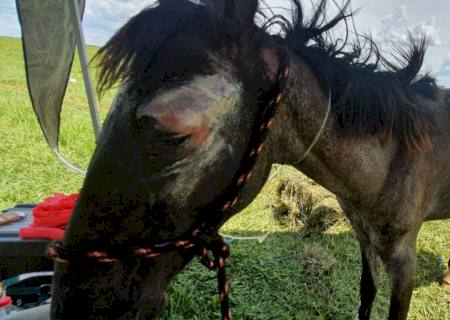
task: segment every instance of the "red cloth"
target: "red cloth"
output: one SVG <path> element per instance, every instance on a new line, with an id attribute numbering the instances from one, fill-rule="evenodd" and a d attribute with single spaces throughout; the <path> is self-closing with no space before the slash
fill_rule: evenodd
<path id="1" fill-rule="evenodd" d="M 4 308 L 10 306 L 12 303 L 12 298 L 8 296 L 3 296 L 5 297 L 0 297 L 0 308 Z"/>
<path id="2" fill-rule="evenodd" d="M 47 198 L 33 209 L 33 222 L 27 227 L 19 229 L 19 236 L 24 239 L 46 239 L 57 240 L 63 238 L 65 229 L 71 215 L 77 199 L 78 199 L 78 194 L 66 195 L 60 193 L 56 193 L 51 197 Z"/>

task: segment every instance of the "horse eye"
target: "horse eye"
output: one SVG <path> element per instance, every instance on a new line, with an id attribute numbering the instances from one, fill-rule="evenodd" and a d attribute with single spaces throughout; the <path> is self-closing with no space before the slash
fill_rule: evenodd
<path id="1" fill-rule="evenodd" d="M 190 135 L 186 135 L 182 136 L 179 136 L 171 137 L 165 141 L 166 145 L 169 146 L 178 146 L 186 142 L 192 136 Z"/>
<path id="2" fill-rule="evenodd" d="M 145 151 L 146 157 L 152 159 L 156 157 L 161 160 L 165 160 L 170 159 L 173 161 L 175 159 L 181 159 L 186 153 L 187 149 L 181 146 L 186 144 L 189 139 L 191 135 L 179 136 L 175 136 L 171 135 L 163 134 L 146 145 Z"/>
<path id="3" fill-rule="evenodd" d="M 154 135 L 154 140 L 151 144 L 155 147 L 160 148 L 167 150 L 172 150 L 172 149 L 181 147 L 188 142 L 192 135 L 191 134 L 179 135 L 171 133 L 164 132 L 160 132 L 160 133 L 155 136 Z"/>

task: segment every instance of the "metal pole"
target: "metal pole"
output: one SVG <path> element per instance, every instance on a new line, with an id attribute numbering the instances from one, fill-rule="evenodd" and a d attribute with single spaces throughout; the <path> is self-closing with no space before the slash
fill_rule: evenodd
<path id="1" fill-rule="evenodd" d="M 88 59 L 84 36 L 81 24 L 81 17 L 78 0 L 69 0 L 70 14 L 74 33 L 78 50 L 79 57 L 84 80 L 85 88 L 89 106 L 92 120 L 95 137 L 97 142 L 99 137 L 100 131 L 100 120 L 91 77 L 89 72 L 88 65 Z"/>

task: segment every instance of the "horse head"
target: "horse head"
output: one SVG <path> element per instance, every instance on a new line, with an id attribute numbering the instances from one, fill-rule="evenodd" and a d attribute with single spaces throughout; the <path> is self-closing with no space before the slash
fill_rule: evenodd
<path id="1" fill-rule="evenodd" d="M 55 274 L 52 319 L 133 319 L 150 318 L 163 308 L 168 283 L 197 254 L 196 249 L 170 250 L 163 255 L 136 250 L 188 238 L 208 221 L 210 230 L 217 229 L 234 213 L 248 204 L 260 190 L 270 169 L 271 160 L 268 152 L 257 149 L 258 160 L 237 183 L 246 182 L 239 195 L 231 203 L 224 202 L 226 214 L 213 205 L 221 201 L 241 166 L 256 121 L 261 115 L 260 108 L 274 84 L 279 62 L 276 46 L 269 36 L 254 24 L 258 1 L 205 1 L 198 4 L 183 0 L 161 0 L 156 6 L 147 8 L 129 21 L 99 52 L 101 90 L 120 80 L 121 84 L 90 165 L 80 196 L 64 238 Z"/>

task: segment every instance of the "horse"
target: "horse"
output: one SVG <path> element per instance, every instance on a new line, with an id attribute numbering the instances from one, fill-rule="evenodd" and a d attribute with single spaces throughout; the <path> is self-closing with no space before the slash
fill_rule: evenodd
<path id="1" fill-rule="evenodd" d="M 261 14 L 257 0 L 205 0 L 194 2 L 186 0 L 161 0 L 129 20 L 98 53 L 100 92 L 120 82 L 117 95 L 105 123 L 75 208 L 63 240 L 48 249 L 56 262 L 51 313 L 52 319 L 152 319 L 164 309 L 168 284 L 197 255 L 218 271 L 222 301 L 228 290 L 222 269 L 228 253 L 215 232 L 227 219 L 247 206 L 265 184 L 273 163 L 292 165 L 337 196 L 358 237 L 362 257 L 361 296 L 358 319 L 369 319 L 376 292 L 379 266 L 383 263 L 391 283 L 389 320 L 406 320 L 414 283 L 417 235 L 424 221 L 450 218 L 450 93 L 437 86 L 434 77 L 420 73 L 426 47 L 426 40 L 411 40 L 410 49 L 398 49 L 397 64 L 384 57 L 370 38 L 365 51 L 358 41 L 346 37 L 332 41 L 328 35 L 341 22 L 348 22 L 352 15 L 348 1 L 331 20 L 326 17 L 327 0 L 322 0 L 311 18 L 306 23 L 301 1 L 293 0 L 293 19 Z M 269 33 L 274 24 L 280 26 L 280 34 Z M 217 255 L 208 259 L 208 249 Z M 222 319 L 232 319 L 226 313 Z"/>

